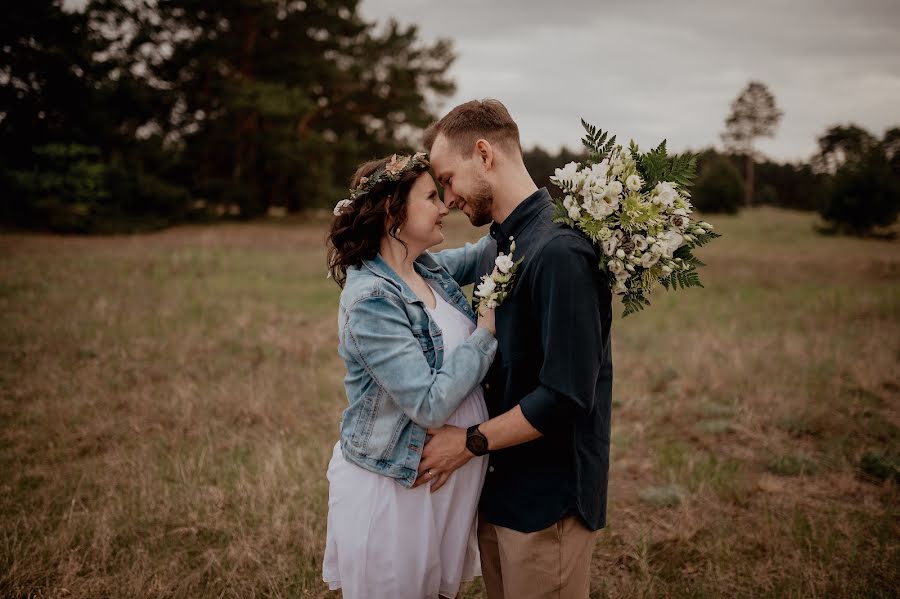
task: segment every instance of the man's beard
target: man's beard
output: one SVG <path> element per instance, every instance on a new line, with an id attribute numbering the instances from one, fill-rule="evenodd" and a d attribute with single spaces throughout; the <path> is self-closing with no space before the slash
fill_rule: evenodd
<path id="1" fill-rule="evenodd" d="M 470 207 L 471 213 L 468 217 L 472 225 L 478 227 L 491 223 L 492 221 L 491 211 L 493 202 L 493 197 L 491 189 L 488 183 L 483 180 L 479 180 L 476 184 L 475 188 L 471 194 L 465 199 L 465 203 Z"/>

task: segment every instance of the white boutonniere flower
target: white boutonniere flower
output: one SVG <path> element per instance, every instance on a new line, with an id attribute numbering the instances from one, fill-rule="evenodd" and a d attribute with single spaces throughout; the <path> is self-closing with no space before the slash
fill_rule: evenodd
<path id="1" fill-rule="evenodd" d="M 488 275 L 482 276 L 481 281 L 474 292 L 475 300 L 474 304 L 476 313 L 482 305 L 488 308 L 496 308 L 501 305 L 508 295 L 514 282 L 516 271 L 523 258 L 513 261 L 513 254 L 515 250 L 515 241 L 510 238 L 512 241 L 509 254 L 500 253 L 495 260 L 492 272 Z"/>

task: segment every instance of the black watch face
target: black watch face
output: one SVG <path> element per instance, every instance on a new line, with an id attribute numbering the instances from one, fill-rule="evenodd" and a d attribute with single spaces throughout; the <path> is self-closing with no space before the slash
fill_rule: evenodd
<path id="1" fill-rule="evenodd" d="M 477 455 L 481 455 L 487 452 L 487 443 L 485 438 L 481 435 L 476 434 L 471 436 L 467 440 L 467 444 L 469 448 L 473 453 Z"/>

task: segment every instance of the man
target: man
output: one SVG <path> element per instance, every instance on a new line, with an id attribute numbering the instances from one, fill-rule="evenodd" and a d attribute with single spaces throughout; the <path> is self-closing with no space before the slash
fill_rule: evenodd
<path id="1" fill-rule="evenodd" d="M 474 456 L 489 452 L 489 467 L 479 506 L 478 534 L 484 580 L 489 598 L 588 597 L 591 555 L 597 531 L 605 526 L 609 457 L 612 375 L 610 334 L 611 296 L 590 241 L 574 230 L 552 222 L 553 207 L 547 189 L 538 189 L 523 163 L 517 125 L 499 100 L 472 101 L 456 107 L 426 132 L 425 145 L 438 180 L 444 187 L 445 203 L 463 211 L 475 227 L 489 224 L 494 243 L 482 259 L 479 275 L 491 272 L 497 252 L 509 253 L 515 239 L 514 261 L 523 258 L 510 294 L 495 313 L 499 351 L 483 384 L 490 420 L 468 430 L 448 426 L 428 431 L 433 436 L 423 452 L 417 484 L 431 480 L 435 492 L 454 471 Z"/>

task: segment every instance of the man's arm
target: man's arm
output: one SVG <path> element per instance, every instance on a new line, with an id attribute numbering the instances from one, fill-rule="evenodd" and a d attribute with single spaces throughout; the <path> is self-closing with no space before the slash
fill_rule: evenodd
<path id="1" fill-rule="evenodd" d="M 474 455 L 466 447 L 466 430 L 449 425 L 439 428 L 426 430 L 432 437 L 423 448 L 423 456 L 418 469 L 418 475 L 414 487 L 432 480 L 431 492 L 437 491 L 449 478 L 454 471 L 467 463 Z M 516 406 L 506 412 L 479 425 L 478 430 L 487 438 L 489 451 L 501 449 L 521 444 L 541 437 L 542 433 L 533 427 L 522 413 L 520 406 Z"/>
<path id="2" fill-rule="evenodd" d="M 589 412 L 593 407 L 594 387 L 603 358 L 600 299 L 597 294 L 597 272 L 596 257 L 589 245 L 571 237 L 561 236 L 551 241 L 541 252 L 532 292 L 533 304 L 541 306 L 539 322 L 544 359 L 539 378 L 540 384 L 511 410 L 479 425 L 479 431 L 487 438 L 489 450 L 497 450 L 531 441 L 564 425 L 579 414 Z M 465 430 L 446 426 L 427 431 L 434 436 L 425 446 L 416 485 L 433 479 L 432 492 L 441 487 L 453 471 L 475 456 L 465 448 Z"/>
<path id="3" fill-rule="evenodd" d="M 492 240 L 490 235 L 485 235 L 475 243 L 465 243 L 463 247 L 446 249 L 439 252 L 429 254 L 436 263 L 448 271 L 450 275 L 461 287 L 475 282 L 477 277 L 477 270 L 481 256 Z"/>

